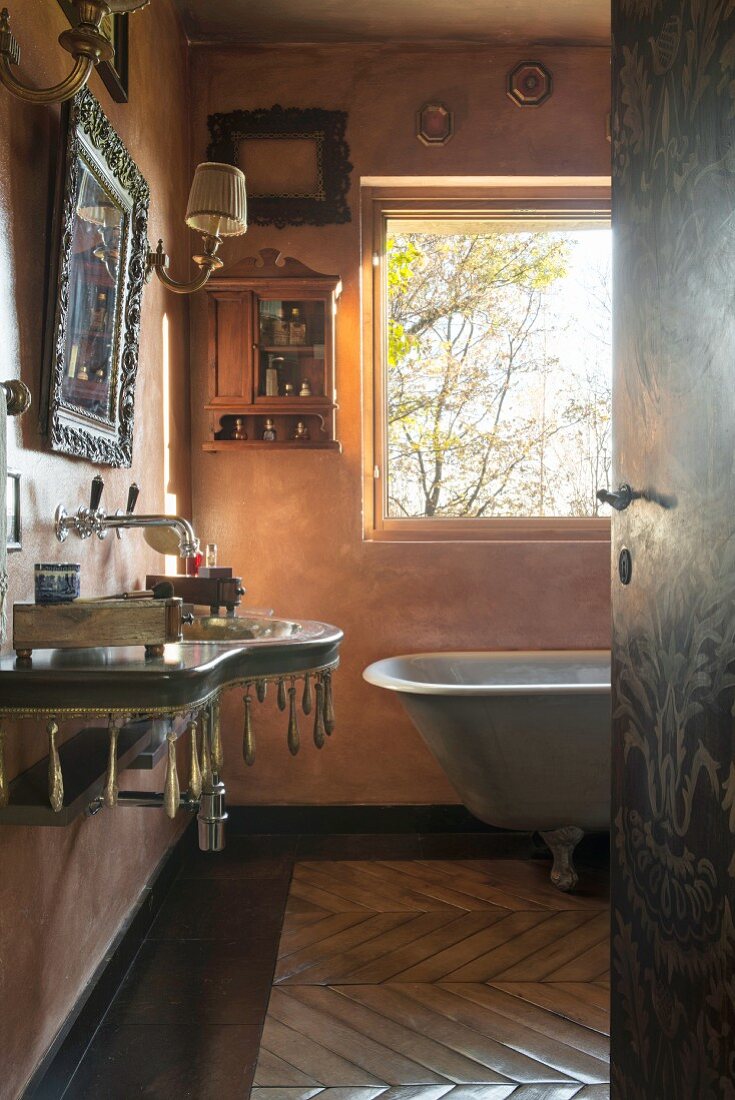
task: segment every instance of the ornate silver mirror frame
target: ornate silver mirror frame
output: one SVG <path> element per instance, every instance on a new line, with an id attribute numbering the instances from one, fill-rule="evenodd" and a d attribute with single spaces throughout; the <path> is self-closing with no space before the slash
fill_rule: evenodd
<path id="1" fill-rule="evenodd" d="M 85 88 L 67 105 L 62 118 L 63 145 L 57 182 L 53 234 L 54 245 L 47 310 L 44 380 L 41 397 L 41 424 L 52 449 L 105 465 L 129 468 L 132 458 L 135 382 L 137 373 L 142 291 L 144 283 L 147 249 L 148 185 L 93 95 Z"/>

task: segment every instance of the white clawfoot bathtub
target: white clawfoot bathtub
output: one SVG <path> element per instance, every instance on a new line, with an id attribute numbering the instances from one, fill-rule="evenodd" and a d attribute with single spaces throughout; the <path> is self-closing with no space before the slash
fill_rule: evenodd
<path id="1" fill-rule="evenodd" d="M 478 818 L 493 826 L 541 833 L 555 857 L 551 880 L 562 889 L 573 889 L 577 881 L 571 854 L 585 831 L 607 830 L 610 825 L 610 653 L 604 650 L 569 650 L 561 651 L 453 652 L 415 654 L 385 659 L 370 665 L 362 674 L 369 683 L 397 692 L 420 733 L 468 809 Z"/>

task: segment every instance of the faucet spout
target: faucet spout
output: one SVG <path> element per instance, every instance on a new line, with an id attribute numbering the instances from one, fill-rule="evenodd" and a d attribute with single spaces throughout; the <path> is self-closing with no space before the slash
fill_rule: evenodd
<path id="1" fill-rule="evenodd" d="M 190 522 L 183 517 L 158 514 L 143 515 L 128 514 L 102 515 L 99 520 L 100 530 L 113 529 L 124 529 L 157 527 L 168 528 L 176 532 L 179 540 L 179 553 L 181 557 L 187 558 L 196 556 L 199 549 L 199 541 Z"/>

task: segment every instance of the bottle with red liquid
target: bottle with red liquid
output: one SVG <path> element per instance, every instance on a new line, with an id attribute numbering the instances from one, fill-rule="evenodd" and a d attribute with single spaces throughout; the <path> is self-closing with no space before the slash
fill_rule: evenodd
<path id="1" fill-rule="evenodd" d="M 203 560 L 203 556 L 201 552 L 197 551 L 196 555 L 186 559 L 186 575 L 194 577 L 198 576 L 199 570 Z"/>

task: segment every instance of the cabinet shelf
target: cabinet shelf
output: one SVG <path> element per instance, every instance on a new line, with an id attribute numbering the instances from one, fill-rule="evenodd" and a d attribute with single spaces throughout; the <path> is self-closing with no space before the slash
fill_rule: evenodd
<path id="1" fill-rule="evenodd" d="M 266 441 L 261 439 L 235 440 L 229 439 L 215 440 L 202 443 L 202 450 L 206 452 L 221 452 L 253 449 L 284 450 L 302 451 L 307 450 L 326 450 L 341 451 L 341 444 L 335 440 L 320 441 L 314 440 L 284 440 Z"/>
<path id="2" fill-rule="evenodd" d="M 338 407 L 335 403 L 323 397 L 297 398 L 288 398 L 258 397 L 255 404 L 242 402 L 207 404 L 205 410 L 211 412 L 225 414 L 229 413 L 255 416 L 272 414 L 297 415 L 307 415 L 335 411 Z"/>
<path id="3" fill-rule="evenodd" d="M 289 344 L 275 345 L 255 344 L 254 348 L 266 353 L 281 354 L 285 352 L 314 352 L 317 348 L 323 353 L 324 344 L 320 342 L 316 344 L 300 345 Z"/>

